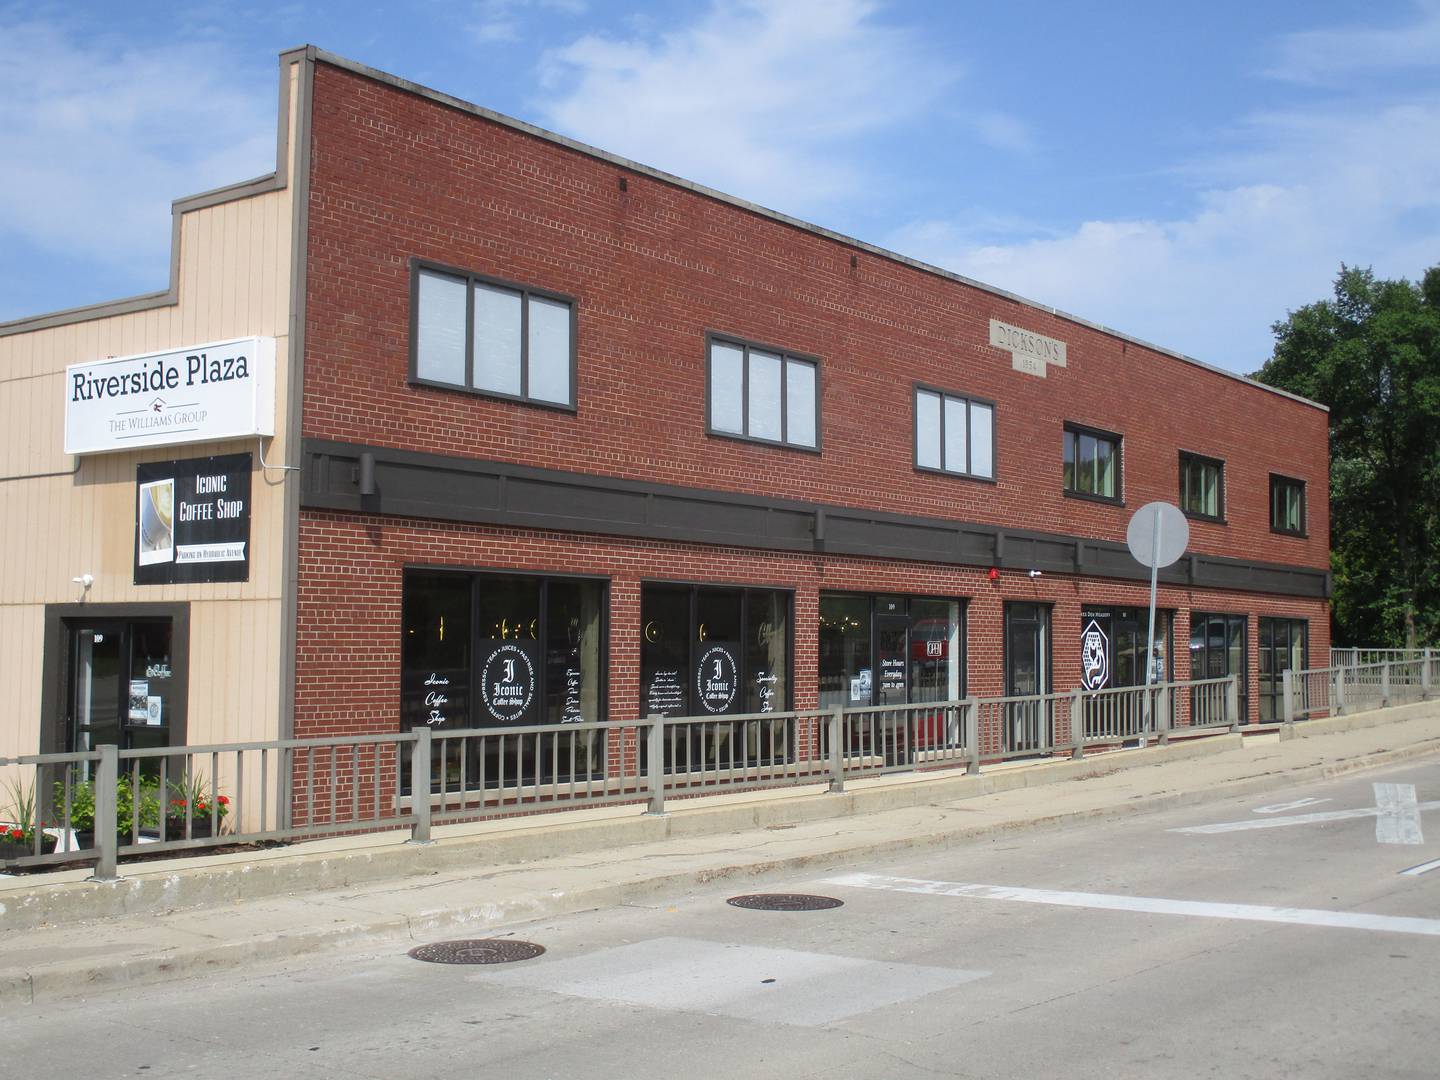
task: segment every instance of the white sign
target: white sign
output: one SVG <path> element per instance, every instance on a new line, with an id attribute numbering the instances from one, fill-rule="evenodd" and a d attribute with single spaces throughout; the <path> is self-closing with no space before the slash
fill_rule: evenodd
<path id="1" fill-rule="evenodd" d="M 1091 620 L 1082 632 L 1082 687 L 1087 690 L 1097 690 L 1106 687 L 1109 677 L 1109 640 L 1097 620 Z"/>
<path id="2" fill-rule="evenodd" d="M 65 453 L 84 454 L 275 434 L 275 339 L 267 337 L 251 337 L 194 346 L 179 350 L 69 365 L 65 379 Z"/>
<path id="3" fill-rule="evenodd" d="M 1048 363 L 1061 367 L 1067 367 L 1067 347 L 1065 342 L 1054 339 L 992 319 L 989 323 L 989 345 L 1011 352 L 1013 370 L 1046 378 Z"/>

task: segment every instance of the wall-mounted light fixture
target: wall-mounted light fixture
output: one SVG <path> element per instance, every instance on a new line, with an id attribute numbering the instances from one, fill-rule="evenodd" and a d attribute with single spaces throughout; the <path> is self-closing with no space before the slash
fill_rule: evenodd
<path id="1" fill-rule="evenodd" d="M 359 459 L 358 477 L 359 495 L 364 496 L 372 496 L 377 494 L 375 470 L 375 456 L 373 452 L 365 451 L 360 454 Z"/>

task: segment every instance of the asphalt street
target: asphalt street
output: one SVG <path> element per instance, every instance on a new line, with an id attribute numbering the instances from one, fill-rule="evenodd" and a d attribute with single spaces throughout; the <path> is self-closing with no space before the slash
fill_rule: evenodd
<path id="1" fill-rule="evenodd" d="M 1440 761 L 1251 797 L 1080 825 L 997 834 L 994 839 L 786 879 L 721 885 L 655 902 L 509 927 L 507 935 L 546 947 L 539 958 L 495 967 L 425 964 L 394 951 L 357 951 L 8 1012 L 4 1018 L 6 1075 L 114 1077 L 507 1077 L 1015 1077 L 1434 1078 L 1440 1055 Z M 829 911 L 744 911 L 725 902 L 739 892 L 819 893 L 845 902 Z"/>

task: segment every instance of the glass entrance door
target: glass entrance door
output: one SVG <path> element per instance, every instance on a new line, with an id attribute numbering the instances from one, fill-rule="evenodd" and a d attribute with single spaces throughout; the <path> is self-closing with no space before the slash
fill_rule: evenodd
<path id="1" fill-rule="evenodd" d="M 1049 607 L 1040 604 L 1010 603 L 1005 608 L 1005 693 L 1007 697 L 1027 697 L 1048 692 L 1050 675 L 1049 634 Z M 1007 752 L 1039 751 L 1050 745 L 1051 710 L 1048 704 L 1036 701 L 1007 702 L 1003 727 L 1003 749 Z"/>
<path id="2" fill-rule="evenodd" d="M 172 664 L 172 622 L 168 619 L 124 621 L 118 620 L 75 621 L 68 624 L 67 727 L 67 750 L 88 751 L 107 744 L 126 749 L 169 745 L 173 709 L 176 705 Z"/>
<path id="3" fill-rule="evenodd" d="M 123 637 L 120 624 L 101 623 L 72 627 L 70 644 L 72 661 L 70 693 L 70 750 L 87 751 L 106 744 L 120 745 L 122 730 L 121 714 L 124 671 L 122 644 Z"/>

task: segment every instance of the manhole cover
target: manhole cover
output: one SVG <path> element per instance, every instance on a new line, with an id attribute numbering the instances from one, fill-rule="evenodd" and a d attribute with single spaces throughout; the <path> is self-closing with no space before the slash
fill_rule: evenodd
<path id="1" fill-rule="evenodd" d="M 733 897 L 726 901 L 729 905 L 747 909 L 777 911 L 810 911 L 836 908 L 843 905 L 843 901 L 831 897 L 806 894 L 774 893 L 776 894 L 752 894 Z"/>
<path id="2" fill-rule="evenodd" d="M 545 953 L 544 947 L 534 943 L 511 939 L 470 939 L 439 942 L 420 946 L 409 951 L 408 956 L 428 963 L 454 964 L 500 964 L 530 959 Z"/>

